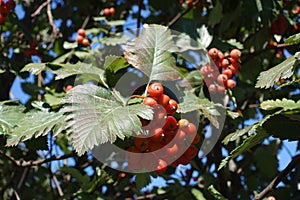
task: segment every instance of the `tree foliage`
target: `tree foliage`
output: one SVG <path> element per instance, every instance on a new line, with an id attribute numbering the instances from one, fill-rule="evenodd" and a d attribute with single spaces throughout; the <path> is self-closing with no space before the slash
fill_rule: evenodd
<path id="1" fill-rule="evenodd" d="M 299 157 L 294 151 L 285 159 L 287 168 L 279 170 L 279 153 L 290 145 L 295 145 L 299 151 L 300 107 L 299 48 L 300 10 L 298 1 L 272 0 L 243 0 L 239 1 L 227 0 L 145 1 L 139 0 L 127 1 L 88 0 L 84 2 L 64 0 L 40 1 L 16 1 L 16 8 L 4 13 L 7 6 L 12 6 L 12 0 L 0 2 L 0 174 L 0 199 L 206 199 L 261 199 L 271 195 L 279 199 L 299 199 Z M 137 173 L 116 170 L 115 164 L 126 168 L 126 163 L 121 160 L 118 154 L 109 155 L 106 161 L 98 160 L 93 154 L 94 148 L 110 143 L 124 150 L 134 143 L 133 136 L 146 134 L 141 118 L 149 122 L 156 117 L 154 108 L 142 103 L 150 83 L 160 81 L 169 95 L 179 103 L 176 118 L 185 116 L 195 123 L 201 142 L 195 146 L 202 151 L 186 165 L 170 167 L 161 175 L 155 172 Z M 218 48 L 229 61 L 231 50 L 238 48 L 243 54 L 237 62 L 241 64 L 233 78 L 237 86 L 220 93 L 213 92 L 201 70 L 208 65 L 212 67 L 211 72 L 222 72 L 216 67 L 221 65 L 207 55 L 210 48 Z M 84 28 L 88 44 L 79 42 L 77 29 Z M 14 89 L 16 84 L 20 84 L 19 88 L 24 94 L 20 96 Z M 221 84 L 214 80 L 213 84 Z"/>

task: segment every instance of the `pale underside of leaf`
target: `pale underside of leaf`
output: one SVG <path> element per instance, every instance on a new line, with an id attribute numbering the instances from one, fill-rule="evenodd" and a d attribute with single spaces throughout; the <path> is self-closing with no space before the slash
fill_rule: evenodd
<path id="1" fill-rule="evenodd" d="M 294 65 L 297 60 L 298 59 L 294 56 L 290 56 L 290 57 L 286 59 L 286 60 L 272 68 L 266 71 L 261 72 L 258 78 L 258 80 L 255 87 L 258 88 L 268 88 L 273 86 L 276 82 L 282 78 L 285 79 L 291 77 L 293 74 Z"/>
<path id="2" fill-rule="evenodd" d="M 285 110 L 285 111 L 290 110 L 300 109 L 300 100 L 296 102 L 290 99 L 283 98 L 282 100 L 277 99 L 275 100 L 268 100 L 261 103 L 260 107 L 265 110 L 270 110 L 278 108 L 281 108 Z"/>
<path id="3" fill-rule="evenodd" d="M 0 135 L 3 134 L 9 134 L 11 129 L 18 125 L 18 124 L 25 114 L 23 112 L 25 108 L 22 106 L 18 105 L 16 106 L 0 105 Z"/>
<path id="4" fill-rule="evenodd" d="M 176 80 L 180 78 L 180 75 L 175 68 L 176 64 L 175 59 L 172 55 L 172 52 L 176 52 L 178 49 L 174 44 L 173 37 L 170 31 L 167 27 L 156 25 L 150 25 L 142 31 L 139 37 L 135 38 L 132 42 L 130 42 L 123 46 L 124 52 L 125 57 L 130 64 L 141 71 L 147 76 L 149 77 L 149 81 L 156 80 Z"/>
<path id="5" fill-rule="evenodd" d="M 147 119 L 151 119 L 153 112 L 150 107 L 140 104 L 125 106 L 121 100 L 111 92 L 103 88 L 92 85 L 79 85 L 70 90 L 68 99 L 67 97 L 63 102 L 68 104 L 60 111 L 67 114 L 66 121 L 67 119 L 67 131 L 70 140 L 78 154 L 81 155 L 95 146 L 108 142 L 113 143 L 118 138 L 123 139 L 127 136 L 130 136 L 141 131 L 141 123 L 139 117 Z"/>

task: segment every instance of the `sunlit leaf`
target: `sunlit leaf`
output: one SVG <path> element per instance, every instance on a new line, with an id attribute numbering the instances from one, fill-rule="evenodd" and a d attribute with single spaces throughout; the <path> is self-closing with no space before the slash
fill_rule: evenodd
<path id="1" fill-rule="evenodd" d="M 72 49 L 78 47 L 78 43 L 76 42 L 72 42 L 72 43 L 65 41 L 63 44 L 63 48 L 66 49 Z"/>
<path id="2" fill-rule="evenodd" d="M 110 56 L 106 56 L 105 59 L 104 68 L 113 72 L 114 73 L 115 73 L 119 70 L 125 68 L 129 65 L 124 57 L 119 56 L 115 56 L 111 55 Z"/>
<path id="3" fill-rule="evenodd" d="M 262 109 L 267 110 L 272 110 L 277 108 L 281 108 L 286 111 L 289 110 L 291 110 L 300 109 L 300 100 L 296 102 L 290 99 L 283 98 L 282 100 L 277 99 L 275 100 L 267 100 L 262 102 L 260 106 Z"/>
<path id="4" fill-rule="evenodd" d="M 227 200 L 227 198 L 225 198 L 218 190 L 217 192 L 217 188 L 216 190 L 213 185 L 209 186 L 208 189 L 209 192 L 215 199 L 220 200 Z"/>
<path id="5" fill-rule="evenodd" d="M 21 71 L 22 72 L 23 72 L 27 71 L 32 73 L 33 74 L 37 75 L 39 74 L 43 71 L 47 69 L 46 64 L 44 63 L 30 63 L 26 65 L 25 66 Z"/>
<path id="6" fill-rule="evenodd" d="M 69 96 L 63 100 L 63 103 L 68 104 L 60 111 L 69 115 L 66 117 L 69 139 L 80 156 L 81 155 L 95 146 L 108 142 L 113 143 L 118 137 L 123 139 L 127 136 L 130 136 L 141 131 L 141 123 L 139 117 L 150 119 L 152 118 L 152 109 L 146 105 L 138 104 L 126 106 L 124 100 L 118 93 L 109 91 L 109 90 L 93 85 L 78 85 L 68 92 Z"/>
<path id="7" fill-rule="evenodd" d="M 295 44 L 299 44 L 300 42 L 300 33 L 298 33 L 296 34 L 291 36 L 287 38 L 284 42 L 286 44 L 290 44 L 294 45 Z"/>
<path id="8" fill-rule="evenodd" d="M 258 88 L 268 88 L 273 86 L 276 82 L 282 78 L 284 79 L 288 78 L 292 76 L 294 72 L 293 71 L 295 64 L 298 58 L 296 57 L 298 56 L 290 56 L 290 57 L 286 59 L 286 60 L 272 68 L 266 71 L 261 72 L 258 78 L 258 80 L 255 87 Z"/>
<path id="9" fill-rule="evenodd" d="M 33 137 L 37 138 L 37 137 L 46 135 L 52 130 L 56 127 L 56 131 L 53 134 L 54 136 L 58 134 L 63 130 L 64 130 L 64 116 L 60 113 L 53 112 L 35 111 L 31 111 L 24 116 L 18 124 L 18 126 L 12 130 L 12 132 L 9 136 L 7 143 L 7 146 L 13 146 L 17 145 L 20 141 L 25 141 L 32 138 Z"/>
<path id="10" fill-rule="evenodd" d="M 250 148 L 251 148 L 256 145 L 260 143 L 266 138 L 270 136 L 269 134 L 264 131 L 260 129 L 262 131 L 258 131 L 255 135 L 252 135 L 246 138 L 241 145 L 237 147 L 233 150 L 231 151 L 229 156 L 228 156 L 224 159 L 222 161 L 218 169 L 219 170 L 227 164 L 230 159 L 234 159 L 235 158 Z"/>
<path id="11" fill-rule="evenodd" d="M 12 129 L 16 126 L 17 126 L 20 121 L 24 116 L 25 115 L 23 112 L 25 109 L 25 107 L 20 105 L 15 105 L 17 106 L 11 105 L 12 106 L 8 105 L 0 104 L 0 135 L 5 134 L 5 135 L 9 134 Z"/>
<path id="12" fill-rule="evenodd" d="M 192 188 L 191 192 L 194 196 L 196 199 L 197 200 L 206 200 L 206 198 L 204 197 L 202 192 L 195 188 Z"/>
<path id="13" fill-rule="evenodd" d="M 191 92 L 186 92 L 184 97 L 183 98 L 183 102 L 178 105 L 178 109 L 177 111 L 181 113 L 185 113 L 199 110 L 201 114 L 202 114 L 217 128 L 219 127 L 219 123 L 217 117 L 218 116 L 220 116 L 220 112 L 217 109 L 216 105 L 212 102 L 205 98 L 201 99 L 196 96 Z"/>
<path id="14" fill-rule="evenodd" d="M 130 64 L 136 68 L 142 71 L 145 75 L 149 77 L 149 81 L 156 80 L 175 80 L 180 78 L 180 75 L 175 68 L 176 64 L 175 59 L 172 55 L 172 53 L 178 50 L 174 43 L 172 39 L 171 31 L 166 27 L 158 25 L 150 25 L 145 27 L 140 35 L 131 42 L 127 43 L 123 48 L 125 57 Z"/>
<path id="15" fill-rule="evenodd" d="M 209 34 L 208 30 L 206 29 L 208 28 L 203 25 L 201 27 L 197 29 L 198 35 L 197 42 L 203 46 L 205 48 L 207 48 L 210 44 L 212 42 L 213 36 Z"/>

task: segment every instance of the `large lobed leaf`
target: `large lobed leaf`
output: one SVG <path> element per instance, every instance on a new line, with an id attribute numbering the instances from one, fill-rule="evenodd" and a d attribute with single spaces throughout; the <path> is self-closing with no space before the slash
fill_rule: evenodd
<path id="1" fill-rule="evenodd" d="M 32 111 L 25 114 L 25 115 L 18 124 L 16 128 L 12 130 L 12 132 L 9 137 L 7 142 L 7 146 L 12 146 L 17 145 L 20 141 L 25 141 L 32 138 L 33 137 L 38 137 L 46 135 L 52 130 L 54 136 L 58 134 L 63 130 L 64 130 L 64 116 L 60 113 L 53 112 L 39 111 L 34 110 Z"/>
<path id="2" fill-rule="evenodd" d="M 175 59 L 172 55 L 172 52 L 176 52 L 178 49 L 174 44 L 173 37 L 170 30 L 166 27 L 158 25 L 150 25 L 145 27 L 140 35 L 132 41 L 123 46 L 124 52 L 125 57 L 130 64 L 141 71 L 147 76 L 148 76 L 150 81 L 155 80 L 176 80 L 180 78 L 180 75 L 175 68 L 176 63 Z"/>
<path id="3" fill-rule="evenodd" d="M 122 139 L 135 133 L 141 132 L 141 123 L 139 117 L 151 120 L 153 112 L 151 108 L 142 104 L 138 104 L 127 106 L 124 104 L 125 100 L 116 92 L 112 92 L 104 88 L 93 85 L 78 85 L 68 92 L 69 96 L 63 100 L 63 103 L 68 104 L 60 111 L 67 114 L 67 132 L 72 143 L 76 151 L 80 156 L 95 146 L 108 142 L 113 143 L 118 137 Z"/>
<path id="4" fill-rule="evenodd" d="M 297 54 L 293 56 L 291 56 L 281 63 L 270 69 L 266 71 L 261 72 L 258 78 L 258 80 L 255 87 L 258 88 L 268 88 L 273 86 L 276 82 L 282 78 L 285 79 L 291 77 L 293 74 L 294 68 L 297 64 L 299 61 L 298 55 Z"/>

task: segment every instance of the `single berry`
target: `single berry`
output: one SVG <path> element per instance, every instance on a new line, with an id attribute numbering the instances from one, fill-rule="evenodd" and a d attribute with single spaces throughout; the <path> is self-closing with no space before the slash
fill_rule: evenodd
<path id="1" fill-rule="evenodd" d="M 150 144 L 150 140 L 147 138 L 139 137 L 135 137 L 134 139 L 134 143 L 136 148 L 143 152 L 144 150 L 145 152 L 146 148 L 147 150 Z"/>
<path id="2" fill-rule="evenodd" d="M 230 69 L 226 69 L 222 71 L 222 75 L 223 74 L 227 76 L 227 78 L 231 78 L 233 74 L 232 70 Z"/>
<path id="3" fill-rule="evenodd" d="M 151 97 L 147 97 L 143 99 L 142 104 L 144 104 L 152 107 L 156 105 L 157 105 L 157 101 Z"/>
<path id="4" fill-rule="evenodd" d="M 154 130 L 150 132 L 152 133 L 149 133 L 153 136 L 150 137 L 151 142 L 158 143 L 159 143 L 163 140 L 164 134 L 164 130 L 161 128 L 157 128 Z"/>
<path id="5" fill-rule="evenodd" d="M 216 48 L 212 48 L 208 51 L 208 55 L 213 59 L 217 58 L 218 56 L 219 50 Z"/>
<path id="6" fill-rule="evenodd" d="M 160 95 L 157 99 L 158 103 L 164 107 L 168 105 L 169 103 L 170 97 L 168 95 L 164 94 Z"/>
<path id="7" fill-rule="evenodd" d="M 226 69 L 229 65 L 229 60 L 225 58 L 225 59 L 222 60 L 221 64 L 222 68 Z"/>
<path id="8" fill-rule="evenodd" d="M 225 81 L 226 82 L 228 78 L 227 76 L 223 74 L 219 74 L 217 78 L 217 83 L 218 81 L 219 85 L 222 85 L 220 86 L 224 85 Z"/>
<path id="9" fill-rule="evenodd" d="M 110 15 L 110 9 L 109 8 L 105 8 L 103 11 L 103 14 L 106 16 Z"/>
<path id="10" fill-rule="evenodd" d="M 226 88 L 231 89 L 236 86 L 236 82 L 232 79 L 228 79 L 226 82 Z"/>
<path id="11" fill-rule="evenodd" d="M 86 34 L 85 29 L 81 28 L 77 30 L 78 35 L 81 35 L 79 36 L 85 37 Z"/>
<path id="12" fill-rule="evenodd" d="M 234 50 L 231 50 L 230 54 L 231 55 L 229 56 L 235 60 L 239 60 L 240 59 L 242 54 L 240 50 L 236 49 L 232 49 Z"/>
<path id="13" fill-rule="evenodd" d="M 13 0 L 8 0 L 5 4 L 5 8 L 6 6 L 8 10 L 12 10 L 15 9 L 16 5 L 16 2 Z"/>
<path id="14" fill-rule="evenodd" d="M 226 89 L 225 88 L 224 86 L 219 86 L 218 85 L 217 90 L 219 93 L 224 93 Z"/>
<path id="15" fill-rule="evenodd" d="M 80 35 L 77 35 L 76 38 L 76 42 L 80 44 L 82 44 L 82 43 L 84 39 L 84 37 Z"/>
<path id="16" fill-rule="evenodd" d="M 188 148 L 183 155 L 189 159 L 191 159 L 195 157 L 198 153 L 198 148 L 196 146 L 192 145 L 188 147 Z"/>
<path id="17" fill-rule="evenodd" d="M 109 10 L 111 15 L 114 15 L 116 12 L 115 8 L 113 7 L 112 6 Z"/>
<path id="18" fill-rule="evenodd" d="M 176 111 L 178 107 L 178 106 L 177 102 L 173 99 L 170 99 L 169 102 L 169 104 L 165 107 L 167 114 L 174 114 Z"/>
<path id="19" fill-rule="evenodd" d="M 275 200 L 277 199 L 273 196 L 269 196 L 268 195 L 267 200 Z"/>
<path id="20" fill-rule="evenodd" d="M 176 156 L 174 155 L 178 154 L 179 150 L 178 144 L 174 143 L 173 145 L 167 148 L 166 149 L 167 154 L 165 155 L 167 158 L 171 156 Z"/>
<path id="21" fill-rule="evenodd" d="M 163 127 L 163 129 L 167 131 L 171 131 L 177 129 L 177 121 L 175 117 L 171 116 L 167 116 L 165 123 Z"/>
<path id="22" fill-rule="evenodd" d="M 150 84 L 148 88 L 148 93 L 150 97 L 154 97 L 157 98 L 163 94 L 164 90 L 163 85 L 160 83 L 156 82 L 151 84 Z"/>
<path id="23" fill-rule="evenodd" d="M 73 87 L 72 85 L 67 85 L 65 89 L 67 91 L 71 90 Z"/>
<path id="24" fill-rule="evenodd" d="M 217 86 L 213 83 L 208 86 L 208 91 L 213 94 L 215 94 L 217 91 Z"/>
<path id="25" fill-rule="evenodd" d="M 198 144 L 200 142 L 201 138 L 199 134 L 196 134 L 192 142 L 192 144 Z"/>
<path id="26" fill-rule="evenodd" d="M 82 45 L 85 46 L 89 46 L 90 44 L 89 40 L 86 38 L 85 37 L 82 41 Z"/>
<path id="27" fill-rule="evenodd" d="M 183 128 L 188 126 L 189 122 L 187 119 L 180 119 L 178 122 L 178 124 L 179 128 Z"/>
<path id="28" fill-rule="evenodd" d="M 167 165 L 166 161 L 162 159 L 158 159 L 158 166 L 157 166 L 155 171 L 156 171 L 157 174 L 160 174 L 166 171 L 168 165 Z"/>

